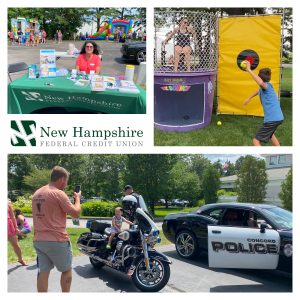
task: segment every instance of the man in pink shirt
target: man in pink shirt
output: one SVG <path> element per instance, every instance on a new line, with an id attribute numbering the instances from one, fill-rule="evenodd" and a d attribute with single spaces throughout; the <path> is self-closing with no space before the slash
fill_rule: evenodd
<path id="1" fill-rule="evenodd" d="M 37 286 L 38 292 L 47 292 L 49 275 L 51 270 L 54 266 L 61 272 L 61 286 L 62 292 L 70 292 L 72 277 L 72 251 L 71 246 L 66 228 L 66 218 L 68 214 L 75 218 L 79 218 L 80 212 L 80 202 L 81 192 L 78 193 L 74 192 L 74 206 L 70 201 L 64 190 L 68 184 L 69 174 L 63 167 L 55 166 L 52 171 L 49 184 L 40 188 L 34 193 L 32 201 L 32 209 L 34 232 L 34 245 L 38 258 L 38 265 L 39 271 L 37 281 Z"/>

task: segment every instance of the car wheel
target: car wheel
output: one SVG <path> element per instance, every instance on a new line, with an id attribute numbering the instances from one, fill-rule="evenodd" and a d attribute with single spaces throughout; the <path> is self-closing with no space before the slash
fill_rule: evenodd
<path id="1" fill-rule="evenodd" d="M 137 53 L 136 58 L 136 60 L 139 65 L 141 62 L 145 62 L 146 60 L 146 52 L 145 50 L 141 50 Z"/>
<path id="2" fill-rule="evenodd" d="M 191 259 L 197 256 L 198 252 L 198 246 L 197 241 L 193 233 L 187 230 L 183 230 L 185 231 L 182 231 L 177 234 L 175 242 L 176 250 L 180 256 L 184 258 Z"/>

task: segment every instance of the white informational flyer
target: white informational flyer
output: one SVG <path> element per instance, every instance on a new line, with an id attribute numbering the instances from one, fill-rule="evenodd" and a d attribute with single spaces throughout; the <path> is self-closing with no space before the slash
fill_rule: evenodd
<path id="1" fill-rule="evenodd" d="M 56 77 L 56 59 L 55 50 L 53 49 L 41 49 L 40 52 L 40 77 L 43 78 Z"/>

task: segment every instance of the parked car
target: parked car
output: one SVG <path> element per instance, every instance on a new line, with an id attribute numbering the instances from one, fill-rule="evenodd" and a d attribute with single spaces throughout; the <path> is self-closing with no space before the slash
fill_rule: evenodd
<path id="1" fill-rule="evenodd" d="M 232 268 L 267 269 L 278 269 L 292 273 L 292 255 L 293 251 L 292 240 L 292 213 L 279 207 L 272 205 L 260 204 L 222 203 L 220 204 L 211 204 L 202 206 L 196 212 L 170 214 L 165 217 L 162 228 L 165 236 L 170 241 L 175 244 L 177 252 L 182 258 L 194 258 L 201 252 L 208 253 L 209 267 Z"/>
<path id="2" fill-rule="evenodd" d="M 180 199 L 176 199 L 174 200 L 173 201 L 173 205 L 178 206 L 184 207 L 188 205 L 189 203 L 189 201 Z"/>
<path id="3" fill-rule="evenodd" d="M 124 58 L 132 60 L 134 60 L 139 64 L 146 61 L 146 42 L 142 41 L 144 42 L 127 42 L 123 44 L 121 48 L 121 52 Z"/>

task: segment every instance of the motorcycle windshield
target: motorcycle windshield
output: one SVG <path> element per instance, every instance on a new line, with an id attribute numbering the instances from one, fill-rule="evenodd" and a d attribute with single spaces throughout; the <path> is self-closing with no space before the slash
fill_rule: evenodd
<path id="1" fill-rule="evenodd" d="M 149 234 L 154 230 L 158 230 L 157 226 L 156 225 L 151 219 L 141 208 L 137 208 L 135 217 L 138 223 L 139 227 L 143 234 L 144 233 Z"/>
<path id="2" fill-rule="evenodd" d="M 139 195 L 139 201 L 140 209 L 141 207 L 144 211 L 148 212 L 148 210 L 145 202 L 143 197 L 141 196 L 143 195 Z"/>

